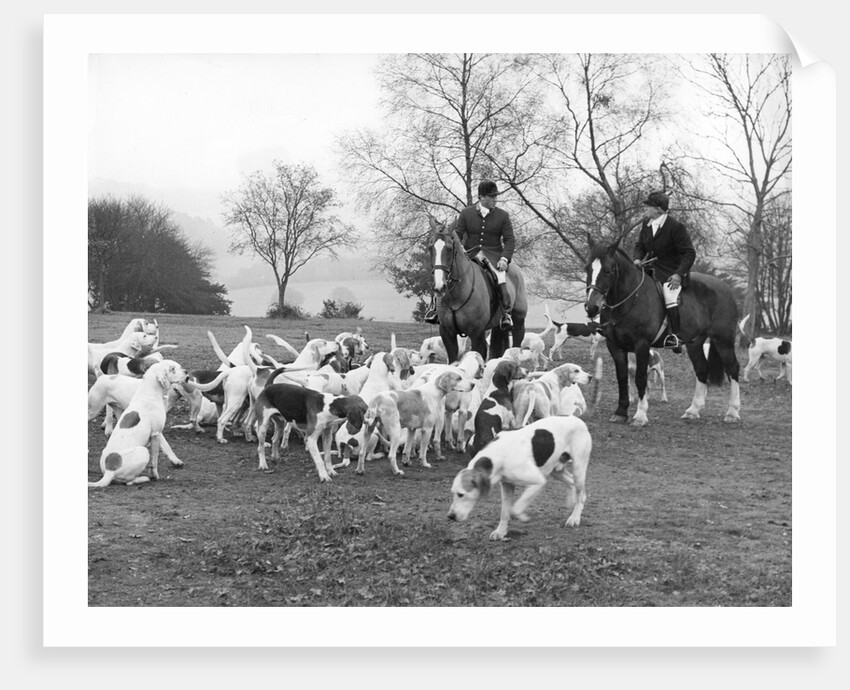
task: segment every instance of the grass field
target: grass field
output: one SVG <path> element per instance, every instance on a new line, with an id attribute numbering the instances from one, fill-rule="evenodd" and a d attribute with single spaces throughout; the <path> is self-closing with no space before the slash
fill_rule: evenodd
<path id="1" fill-rule="evenodd" d="M 728 388 L 710 389 L 703 419 L 686 421 L 679 418 L 693 396 L 693 375 L 686 355 L 664 354 L 669 404 L 660 403 L 657 390 L 650 393 L 649 424 L 642 428 L 608 423 L 617 396 L 612 364 L 606 356 L 601 404 L 584 415 L 595 443 L 588 471 L 588 500 L 580 527 L 565 529 L 564 486 L 553 481 L 532 505 L 530 523 L 512 523 L 506 542 L 490 542 L 487 537 L 499 518 L 499 491 L 480 503 L 465 524 L 447 521 L 452 478 L 469 458 L 451 451 L 431 469 L 410 466 L 403 477 L 394 477 L 385 458 L 368 463 L 363 477 L 346 468 L 329 484 L 322 484 L 298 439 L 268 474 L 257 470 L 256 446 L 236 437 L 224 446 L 216 443 L 212 427 L 203 434 L 179 430 L 166 431 L 169 442 L 186 467 L 176 470 L 161 456 L 160 481 L 137 487 L 115 486 L 89 490 L 89 602 L 90 606 L 791 606 L 791 388 L 785 381 L 741 383 L 741 424 L 722 422 Z M 170 355 L 188 369 L 219 366 L 205 333 L 211 330 L 227 353 L 243 336 L 243 323 L 252 327 L 256 341 L 276 358 L 284 353 L 263 336 L 273 332 L 299 347 L 305 335 L 330 338 L 358 323 L 323 321 L 274 322 L 263 319 L 158 315 L 163 342 L 179 345 Z M 393 329 L 399 345 L 415 347 L 436 330 L 426 325 L 360 321 L 372 350 L 388 349 Z M 100 343 L 117 337 L 134 314 L 89 315 L 89 340 Z M 88 480 L 100 479 L 99 459 L 105 440 L 98 419 L 89 424 Z M 590 367 L 587 344 L 569 340 L 564 360 Z M 186 422 L 187 410 L 181 403 L 170 415 L 169 424 Z"/>

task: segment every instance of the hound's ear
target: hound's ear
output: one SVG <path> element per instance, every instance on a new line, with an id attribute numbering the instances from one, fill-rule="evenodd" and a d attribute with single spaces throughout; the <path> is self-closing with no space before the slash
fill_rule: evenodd
<path id="1" fill-rule="evenodd" d="M 315 343 L 310 346 L 313 357 L 317 362 L 321 362 L 323 358 L 320 348 L 318 344 Z"/>
<path id="2" fill-rule="evenodd" d="M 488 457 L 484 456 L 479 458 L 473 466 L 472 470 L 473 474 L 472 485 L 478 489 L 481 497 L 486 497 L 489 493 L 491 486 L 490 476 L 492 472 L 493 466 L 492 460 Z"/>
<path id="3" fill-rule="evenodd" d="M 167 389 L 170 385 L 169 374 L 169 367 L 164 366 L 159 369 L 157 373 L 157 380 L 159 384 L 163 389 Z"/>

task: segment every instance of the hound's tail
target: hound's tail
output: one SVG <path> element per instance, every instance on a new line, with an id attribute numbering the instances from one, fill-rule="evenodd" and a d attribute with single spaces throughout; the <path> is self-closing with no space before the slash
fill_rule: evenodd
<path id="1" fill-rule="evenodd" d="M 750 314 L 748 314 L 739 322 L 738 327 L 741 335 L 740 340 L 741 344 L 745 346 L 749 346 L 752 341 L 750 337 L 745 330 L 745 326 L 747 322 L 750 317 Z"/>
<path id="2" fill-rule="evenodd" d="M 601 388 L 600 384 L 603 373 L 603 361 L 602 357 L 597 357 L 595 367 L 593 378 L 590 383 L 590 398 L 594 406 L 600 402 L 601 394 Z"/>
<path id="3" fill-rule="evenodd" d="M 211 331 L 207 330 L 207 335 L 213 348 L 215 353 L 218 357 L 222 363 L 229 367 L 233 367 L 234 363 L 230 361 L 220 347 Z"/>
<path id="4" fill-rule="evenodd" d="M 196 390 L 202 392 L 208 392 L 213 390 L 219 386 L 229 375 L 233 369 L 227 369 L 222 371 L 211 382 L 204 384 L 190 380 L 185 381 L 182 386 L 188 390 Z"/>
<path id="5" fill-rule="evenodd" d="M 115 475 L 115 471 L 105 470 L 103 477 L 99 481 L 95 482 L 88 482 L 88 486 L 91 487 L 101 488 L 110 485 Z"/>
<path id="6" fill-rule="evenodd" d="M 390 352 L 396 351 L 397 347 L 396 336 L 394 331 L 392 332 L 391 333 Z"/>
<path id="7" fill-rule="evenodd" d="M 258 367 L 256 363 L 255 363 L 251 354 L 252 336 L 252 331 L 246 324 L 244 327 L 246 332 L 241 344 L 242 346 L 242 356 L 251 371 L 252 375 L 256 376 Z"/>
<path id="8" fill-rule="evenodd" d="M 266 334 L 266 337 L 279 346 L 285 348 L 295 359 L 301 354 L 297 350 L 286 341 L 279 337 L 273 334 Z"/>
<path id="9" fill-rule="evenodd" d="M 721 357 L 713 341 L 711 341 L 708 356 L 708 385 L 721 386 L 725 380 L 726 376 L 725 368 Z"/>

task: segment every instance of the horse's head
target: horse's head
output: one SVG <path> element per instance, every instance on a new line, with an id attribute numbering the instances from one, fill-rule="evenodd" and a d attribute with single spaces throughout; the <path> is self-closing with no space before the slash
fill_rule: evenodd
<path id="1" fill-rule="evenodd" d="M 443 294 L 447 288 L 456 249 L 453 232 L 437 221 L 433 217 L 429 217 L 431 233 L 429 239 L 429 252 L 433 268 L 434 288 L 436 293 Z"/>
<path id="2" fill-rule="evenodd" d="M 619 276 L 621 260 L 618 260 L 618 254 L 619 246 L 622 236 L 612 243 L 600 242 L 595 242 L 588 236 L 590 250 L 586 264 L 587 280 L 585 307 L 586 312 L 590 318 L 596 317 L 605 303 L 609 293 L 616 283 Z"/>

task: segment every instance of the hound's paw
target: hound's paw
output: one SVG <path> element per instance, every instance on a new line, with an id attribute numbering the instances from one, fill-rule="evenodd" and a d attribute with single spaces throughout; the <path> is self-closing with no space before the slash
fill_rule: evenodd
<path id="1" fill-rule="evenodd" d="M 527 513 L 523 512 L 516 513 L 513 511 L 511 511 L 511 515 L 515 518 L 521 522 L 529 522 L 531 519 Z"/>
<path id="2" fill-rule="evenodd" d="M 645 418 L 638 418 L 637 416 L 632 420 L 631 425 L 635 427 L 640 427 L 645 426 L 648 422 L 649 421 Z"/>
<path id="3" fill-rule="evenodd" d="M 176 459 L 171 460 L 171 463 L 173 467 L 182 468 L 184 465 L 183 461 L 180 460 L 175 458 Z"/>
<path id="4" fill-rule="evenodd" d="M 570 516 L 566 521 L 565 526 L 568 527 L 575 527 L 579 525 L 580 523 L 580 517 L 576 517 Z"/>
<path id="5" fill-rule="evenodd" d="M 689 408 L 685 411 L 681 417 L 681 419 L 699 419 L 700 417 L 699 411 L 693 410 Z"/>
<path id="6" fill-rule="evenodd" d="M 355 474 L 359 475 L 363 475 L 365 474 L 365 470 L 360 469 L 356 469 L 355 472 Z"/>
<path id="7" fill-rule="evenodd" d="M 323 483 L 327 483 L 332 481 L 331 477 L 329 476 L 320 476 L 320 482 Z"/>
<path id="8" fill-rule="evenodd" d="M 432 468 L 433 466 L 427 462 L 423 462 L 422 464 L 421 462 L 421 466 L 425 468 Z"/>
<path id="9" fill-rule="evenodd" d="M 506 534 L 507 530 L 495 529 L 489 536 L 489 540 L 497 541 L 498 540 L 506 540 Z"/>
<path id="10" fill-rule="evenodd" d="M 222 439 L 217 439 L 218 443 L 221 444 L 227 444 L 229 440 L 225 439 L 221 438 Z"/>
<path id="11" fill-rule="evenodd" d="M 724 417 L 724 422 L 731 423 L 740 422 L 740 416 L 736 414 L 732 413 L 727 413 Z"/>
<path id="12" fill-rule="evenodd" d="M 404 471 L 399 469 L 395 474 L 398 476 L 404 476 Z"/>

